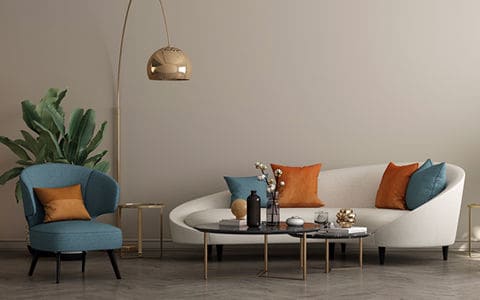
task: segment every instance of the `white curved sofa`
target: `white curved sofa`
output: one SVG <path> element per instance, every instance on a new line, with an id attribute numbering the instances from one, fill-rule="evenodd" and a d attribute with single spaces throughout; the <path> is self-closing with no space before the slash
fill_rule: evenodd
<path id="1" fill-rule="evenodd" d="M 425 204 L 412 211 L 406 210 L 382 209 L 375 208 L 375 198 L 386 164 L 381 164 L 330 170 L 320 172 L 318 183 L 318 196 L 326 203 L 326 207 L 316 208 L 280 208 L 281 221 L 291 216 L 300 216 L 308 222 L 312 222 L 315 211 L 319 210 L 328 211 L 330 221 L 334 221 L 336 212 L 341 208 L 353 208 L 357 216 L 357 226 L 366 226 L 373 235 L 366 241 L 379 247 L 380 263 L 383 264 L 385 247 L 430 247 L 443 246 L 444 259 L 447 259 L 449 245 L 453 244 L 455 240 L 462 198 L 465 176 L 464 170 L 456 165 L 447 164 L 447 185 L 445 190 Z M 233 218 L 230 209 L 230 194 L 227 190 L 189 201 L 177 207 L 171 211 L 169 216 L 171 233 L 173 241 L 177 243 L 194 244 L 203 244 L 203 234 L 191 227 L 199 224 L 215 222 L 222 219 Z M 236 235 L 210 234 L 209 239 L 211 245 L 240 244 L 263 244 L 263 237 L 255 235 Z M 274 235 L 269 238 L 269 243 L 298 243 L 298 239 L 285 235 Z M 262 208 L 262 219 L 266 211 Z M 320 242 L 316 238 L 310 242 Z"/>

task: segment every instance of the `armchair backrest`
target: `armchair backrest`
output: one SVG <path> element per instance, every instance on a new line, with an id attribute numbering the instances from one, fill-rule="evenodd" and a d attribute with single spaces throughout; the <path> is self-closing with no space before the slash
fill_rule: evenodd
<path id="1" fill-rule="evenodd" d="M 42 206 L 35 194 L 33 188 L 38 187 L 54 188 L 80 184 L 85 205 L 92 218 L 107 213 L 113 213 L 118 205 L 119 195 L 119 188 L 117 183 L 110 176 L 95 170 L 81 166 L 68 164 L 48 163 L 32 166 L 24 169 L 20 176 L 20 181 L 22 192 L 23 205 L 25 214 L 29 227 L 42 223 L 44 218 L 44 211 Z"/>

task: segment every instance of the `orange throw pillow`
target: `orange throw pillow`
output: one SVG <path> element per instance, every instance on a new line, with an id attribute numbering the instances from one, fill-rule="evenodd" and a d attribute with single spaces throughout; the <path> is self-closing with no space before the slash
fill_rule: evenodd
<path id="1" fill-rule="evenodd" d="M 375 206 L 378 208 L 401 209 L 403 210 L 407 209 L 405 198 L 406 190 L 411 176 L 418 168 L 418 163 L 402 166 L 396 166 L 394 163 L 390 162 L 384 173 L 377 192 Z"/>
<path id="2" fill-rule="evenodd" d="M 90 220 L 91 217 L 85 207 L 80 184 L 70 186 L 57 188 L 34 188 L 34 190 L 45 211 L 44 223 L 66 220 Z"/>
<path id="3" fill-rule="evenodd" d="M 286 183 L 284 187 L 279 187 L 280 196 L 279 201 L 280 207 L 321 207 L 325 205 L 318 197 L 317 193 L 318 183 L 318 176 L 321 168 L 321 164 L 317 164 L 303 167 L 293 167 L 271 164 L 272 170 L 280 169 L 283 173 L 280 179 Z"/>

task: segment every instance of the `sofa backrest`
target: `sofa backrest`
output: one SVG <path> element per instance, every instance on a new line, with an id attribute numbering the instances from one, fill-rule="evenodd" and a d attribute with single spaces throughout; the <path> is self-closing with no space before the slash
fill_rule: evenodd
<path id="1" fill-rule="evenodd" d="M 324 202 L 326 207 L 334 207 L 338 208 L 343 207 L 347 208 L 351 207 L 362 208 L 368 208 L 375 207 L 375 203 L 376 193 L 387 164 L 371 165 L 321 171 L 318 180 L 318 194 L 320 199 Z"/>
<path id="2" fill-rule="evenodd" d="M 375 207 L 375 203 L 376 195 L 381 179 L 388 164 L 380 164 L 378 165 L 371 165 L 321 171 L 318 180 L 318 194 L 320 199 L 326 203 L 326 207 L 344 207 L 371 208 Z M 447 186 L 445 192 L 451 186 L 455 184 L 463 178 L 463 170 L 459 167 L 451 164 L 447 164 Z M 408 163 L 399 163 L 401 165 Z"/>

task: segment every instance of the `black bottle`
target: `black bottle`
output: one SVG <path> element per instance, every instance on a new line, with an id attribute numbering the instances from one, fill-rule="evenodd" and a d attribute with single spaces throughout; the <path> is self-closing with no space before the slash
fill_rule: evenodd
<path id="1" fill-rule="evenodd" d="M 251 191 L 250 195 L 247 199 L 247 226 L 250 227 L 259 227 L 260 225 L 260 198 L 256 193 L 256 191 Z"/>

